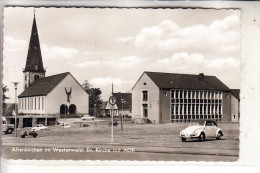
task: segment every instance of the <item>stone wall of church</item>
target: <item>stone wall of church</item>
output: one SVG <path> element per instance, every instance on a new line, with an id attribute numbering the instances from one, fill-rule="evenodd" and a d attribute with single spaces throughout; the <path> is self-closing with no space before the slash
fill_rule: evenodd
<path id="1" fill-rule="evenodd" d="M 45 73 L 43 72 L 24 72 L 24 89 L 28 88 L 35 80 L 36 76 L 38 75 L 39 78 L 41 78 L 45 77 Z"/>
<path id="2" fill-rule="evenodd" d="M 60 113 L 62 105 L 65 106 L 65 105 L 69 108 L 66 112 L 68 115 L 69 113 L 70 108 L 75 107 L 76 109 L 76 113 L 86 114 L 89 113 L 89 96 L 81 86 L 74 78 L 71 74 L 68 74 L 47 96 L 47 113 L 50 114 L 55 114 Z M 71 92 L 70 96 L 68 93 L 71 91 Z M 67 94 L 66 92 L 67 89 Z"/>

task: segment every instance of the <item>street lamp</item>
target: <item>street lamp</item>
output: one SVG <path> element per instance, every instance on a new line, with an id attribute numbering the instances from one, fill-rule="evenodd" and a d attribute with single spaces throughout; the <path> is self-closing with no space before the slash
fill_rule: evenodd
<path id="1" fill-rule="evenodd" d="M 124 99 L 121 99 L 122 107 L 122 117 L 123 115 L 123 109 Z"/>
<path id="2" fill-rule="evenodd" d="M 15 133 L 16 135 L 15 136 L 17 137 L 17 112 L 18 114 L 17 109 L 17 90 L 19 82 L 12 82 L 14 83 L 15 93 Z"/>
<path id="3" fill-rule="evenodd" d="M 96 104 L 94 104 L 94 117 L 96 117 Z"/>

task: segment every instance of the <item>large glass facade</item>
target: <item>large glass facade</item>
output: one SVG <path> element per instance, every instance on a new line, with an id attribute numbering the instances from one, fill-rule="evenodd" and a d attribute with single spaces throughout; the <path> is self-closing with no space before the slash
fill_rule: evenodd
<path id="1" fill-rule="evenodd" d="M 223 94 L 221 91 L 191 90 L 171 90 L 171 120 L 174 121 L 183 121 L 197 119 L 210 119 L 221 120 L 222 118 L 223 110 L 222 112 L 223 104 Z"/>

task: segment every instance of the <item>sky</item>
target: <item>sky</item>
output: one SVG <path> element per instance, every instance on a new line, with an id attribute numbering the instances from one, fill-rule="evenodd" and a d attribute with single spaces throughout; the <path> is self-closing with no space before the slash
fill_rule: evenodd
<path id="1" fill-rule="evenodd" d="M 69 72 L 82 84 L 86 80 L 95 87 L 101 89 L 103 99 L 108 101 L 111 91 L 111 85 L 114 84 L 114 92 L 131 92 L 132 88 L 144 71 L 191 74 L 198 74 L 213 75 L 217 77 L 231 89 L 240 89 L 240 11 L 232 9 L 228 10 L 182 9 L 146 9 L 70 8 L 36 8 L 36 19 L 42 54 L 43 64 L 46 69 L 46 76 L 62 73 Z M 34 8 L 6 7 L 4 11 L 4 57 L 3 82 L 9 89 L 7 102 L 14 102 L 14 87 L 12 82 L 20 82 L 18 86 L 18 95 L 23 91 L 23 70 L 25 66 L 34 12 Z"/>

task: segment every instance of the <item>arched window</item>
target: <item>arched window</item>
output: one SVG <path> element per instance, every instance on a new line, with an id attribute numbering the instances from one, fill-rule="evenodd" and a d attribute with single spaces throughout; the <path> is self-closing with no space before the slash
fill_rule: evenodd
<path id="1" fill-rule="evenodd" d="M 71 114 L 75 114 L 76 112 L 76 106 L 73 104 L 72 103 L 69 107 L 69 113 Z"/>
<path id="2" fill-rule="evenodd" d="M 68 109 L 67 105 L 64 104 L 60 106 L 60 114 L 68 114 Z"/>
<path id="3" fill-rule="evenodd" d="M 34 77 L 35 82 L 37 79 L 39 79 L 39 75 L 37 73 Z"/>

